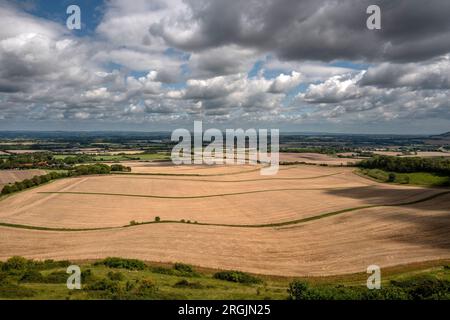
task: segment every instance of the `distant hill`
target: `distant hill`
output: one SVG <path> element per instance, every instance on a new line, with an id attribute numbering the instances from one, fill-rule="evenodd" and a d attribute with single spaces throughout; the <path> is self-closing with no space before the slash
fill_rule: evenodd
<path id="1" fill-rule="evenodd" d="M 450 132 L 445 132 L 447 133 L 442 133 L 444 134 L 430 136 L 429 138 L 425 143 L 429 144 L 440 145 L 444 146 L 445 145 L 450 145 Z"/>

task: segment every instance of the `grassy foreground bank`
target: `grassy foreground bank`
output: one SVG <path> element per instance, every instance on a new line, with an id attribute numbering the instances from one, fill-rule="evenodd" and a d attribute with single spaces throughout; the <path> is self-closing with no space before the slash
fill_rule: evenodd
<path id="1" fill-rule="evenodd" d="M 365 287 L 368 274 L 364 273 L 327 277 L 303 278 L 295 278 L 253 275 L 237 271 L 221 271 L 193 267 L 182 263 L 170 264 L 149 264 L 139 260 L 115 258 L 108 258 L 100 261 L 78 263 L 67 261 L 56 261 L 48 260 L 39 262 L 18 257 L 14 257 L 0 264 L 0 299 L 224 299 L 228 300 L 239 299 L 394 299 L 450 299 L 450 261 L 440 261 L 419 263 L 405 266 L 382 269 L 382 290 L 369 290 Z M 67 277 L 66 268 L 73 263 L 81 267 L 82 290 L 69 290 L 66 286 Z"/>

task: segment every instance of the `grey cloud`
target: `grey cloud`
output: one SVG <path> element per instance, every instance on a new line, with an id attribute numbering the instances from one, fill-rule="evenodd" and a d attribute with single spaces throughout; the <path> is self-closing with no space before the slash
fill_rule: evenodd
<path id="1" fill-rule="evenodd" d="M 359 83 L 362 86 L 375 86 L 385 88 L 407 87 L 417 89 L 437 89 L 450 90 L 450 56 L 448 55 L 443 57 L 422 63 L 408 64 L 402 64 L 384 63 L 368 69 L 367 73 L 362 78 Z"/>
<path id="2" fill-rule="evenodd" d="M 311 59 L 328 61 L 338 59 L 381 61 L 418 61 L 444 54 L 450 51 L 450 20 L 448 16 L 450 4 L 447 0 L 430 0 L 425 3 L 421 0 L 344 0 L 340 1 L 328 0 L 251 0 L 247 1 L 231 0 L 226 1 L 216 0 L 188 0 L 191 13 L 190 18 L 179 16 L 154 23 L 150 29 L 152 35 L 162 37 L 168 44 L 187 51 L 199 51 L 226 45 L 238 45 L 243 47 L 274 51 L 281 58 L 291 60 Z M 366 29 L 367 7 L 372 4 L 380 5 L 382 12 L 382 31 L 373 31 Z"/>

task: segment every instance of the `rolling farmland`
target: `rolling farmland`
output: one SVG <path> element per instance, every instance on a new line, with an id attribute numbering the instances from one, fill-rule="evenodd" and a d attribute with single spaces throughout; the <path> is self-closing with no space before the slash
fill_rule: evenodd
<path id="1" fill-rule="evenodd" d="M 16 255 L 34 258 L 93 259 L 115 256 L 137 258 L 149 261 L 171 262 L 180 261 L 210 268 L 233 269 L 266 274 L 299 276 L 306 275 L 328 275 L 363 271 L 370 264 L 389 266 L 429 260 L 450 258 L 450 215 L 450 195 L 448 190 L 383 184 L 363 178 L 353 173 L 351 168 L 295 165 L 282 167 L 276 176 L 260 176 L 258 166 L 189 166 L 177 167 L 140 163 L 130 163 L 133 173 L 102 176 L 92 176 L 64 179 L 8 197 L 0 202 L 0 260 Z M 161 222 L 154 223 L 155 217 L 160 217 Z"/>

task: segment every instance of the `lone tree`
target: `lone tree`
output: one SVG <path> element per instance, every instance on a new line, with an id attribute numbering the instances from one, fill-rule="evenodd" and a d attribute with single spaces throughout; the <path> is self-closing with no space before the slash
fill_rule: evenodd
<path id="1" fill-rule="evenodd" d="M 160 222 L 161 220 L 159 216 L 156 216 L 155 218 L 155 222 Z"/>

